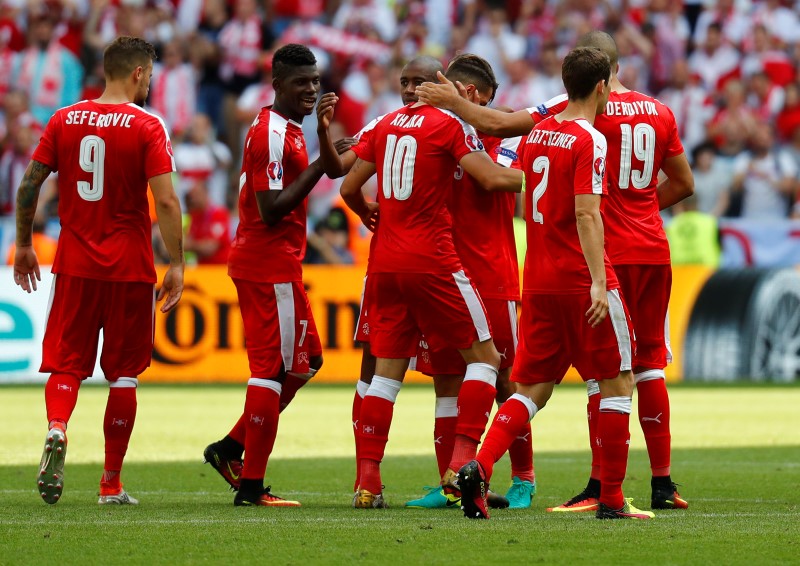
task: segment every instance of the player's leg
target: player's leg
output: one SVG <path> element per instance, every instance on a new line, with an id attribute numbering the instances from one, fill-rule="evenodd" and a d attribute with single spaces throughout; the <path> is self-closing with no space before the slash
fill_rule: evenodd
<path id="1" fill-rule="evenodd" d="M 109 391 L 103 425 L 105 444 L 104 470 L 100 482 L 100 493 L 99 504 L 138 504 L 137 500 L 129 496 L 124 489 L 121 479 L 121 472 L 136 418 L 138 375 L 150 365 L 153 343 L 153 323 L 155 296 L 152 284 L 127 282 L 102 282 L 103 292 L 100 300 L 105 306 L 103 317 L 104 342 L 100 365 L 109 384 Z"/>
<path id="2" fill-rule="evenodd" d="M 308 298 L 304 292 L 306 318 L 301 327 L 301 334 L 298 342 L 300 346 L 308 348 L 309 362 L 308 371 L 301 372 L 297 371 L 287 372 L 283 381 L 280 401 L 280 411 L 282 411 L 291 403 L 299 389 L 305 386 L 323 366 L 323 360 L 321 343 L 311 308 Z"/>
<path id="3" fill-rule="evenodd" d="M 53 279 L 42 352 L 41 372 L 51 374 L 45 387 L 45 400 L 48 423 L 48 428 L 37 479 L 38 492 L 44 501 L 50 504 L 56 503 L 62 497 L 64 484 L 64 473 L 67 445 L 67 426 L 76 405 L 80 385 L 83 379 L 92 373 L 96 358 L 101 315 L 100 302 L 95 300 L 97 290 L 93 281 L 65 275 L 56 275 Z"/>
<path id="4" fill-rule="evenodd" d="M 359 380 L 356 385 L 351 412 L 351 419 L 353 428 L 356 462 L 356 474 L 353 491 L 357 491 L 359 484 L 359 444 L 358 423 L 363 400 L 375 373 L 376 358 L 372 354 L 370 344 L 370 331 L 368 315 L 369 311 L 367 297 L 367 288 L 368 276 L 365 276 L 360 308 L 354 340 L 362 345 L 362 355 Z"/>

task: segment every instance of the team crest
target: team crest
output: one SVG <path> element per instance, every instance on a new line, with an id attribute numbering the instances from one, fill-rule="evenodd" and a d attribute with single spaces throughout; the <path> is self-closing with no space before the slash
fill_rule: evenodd
<path id="1" fill-rule="evenodd" d="M 170 156 L 173 156 L 173 150 L 170 139 L 167 139 L 166 143 L 166 147 L 167 151 Z"/>
<path id="2" fill-rule="evenodd" d="M 298 150 L 302 149 L 303 147 L 303 140 L 300 136 L 296 136 L 298 137 L 295 137 L 295 144 Z"/>
<path id="3" fill-rule="evenodd" d="M 300 364 L 307 364 L 309 363 L 309 359 L 308 352 L 304 351 L 301 352 L 297 354 L 297 363 Z"/>
<path id="4" fill-rule="evenodd" d="M 268 165 L 267 172 L 270 179 L 274 181 L 278 181 L 282 180 L 283 172 L 282 164 L 278 161 L 273 161 Z"/>
<path id="5" fill-rule="evenodd" d="M 602 157 L 598 157 L 594 162 L 594 170 L 595 174 L 602 177 L 605 172 L 605 159 Z"/>
<path id="6" fill-rule="evenodd" d="M 476 135 L 472 134 L 467 134 L 465 137 L 465 142 L 468 147 L 473 151 L 480 151 L 484 150 L 484 146 L 480 140 Z"/>

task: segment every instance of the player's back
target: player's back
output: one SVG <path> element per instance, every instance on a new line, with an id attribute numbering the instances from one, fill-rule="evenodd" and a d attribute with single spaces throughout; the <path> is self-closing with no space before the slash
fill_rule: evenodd
<path id="1" fill-rule="evenodd" d="M 582 249 L 576 225 L 575 196 L 579 194 L 606 195 L 604 178 L 606 143 L 602 135 L 584 119 L 559 122 L 552 116 L 538 124 L 523 142 L 522 165 L 526 178 L 525 208 L 528 244 L 524 272 L 524 292 L 561 294 L 587 291 L 591 285 L 591 278 Z M 609 289 L 617 288 L 616 278 L 606 257 L 607 280 Z"/>
<path id="2" fill-rule="evenodd" d="M 445 204 L 452 187 L 453 174 L 460 159 L 469 152 L 482 151 L 482 146 L 473 128 L 451 113 L 426 105 L 408 105 L 384 117 L 375 127 L 370 140 L 362 150 L 356 150 L 360 157 L 376 164 L 379 189 L 380 221 L 374 237 L 375 245 L 370 267 L 372 272 L 456 272 L 462 268 L 455 250 L 452 234 L 452 218 Z"/>
<path id="3" fill-rule="evenodd" d="M 33 157 L 58 172 L 59 198 L 58 210 L 62 228 L 53 272 L 107 280 L 155 282 L 151 241 L 151 227 L 147 197 L 148 179 L 175 170 L 168 134 L 162 121 L 133 103 L 117 104 L 102 104 L 92 101 L 84 101 L 62 109 L 54 114 Z"/>
<path id="4" fill-rule="evenodd" d="M 684 153 L 673 114 L 666 106 L 651 97 L 635 91 L 611 92 L 605 114 L 597 117 L 595 127 L 606 137 L 608 144 L 607 169 L 609 196 L 604 212 L 607 219 L 606 233 L 607 251 L 613 264 L 656 264 L 669 263 L 669 250 L 659 209 L 657 191 L 658 175 L 665 159 Z"/>

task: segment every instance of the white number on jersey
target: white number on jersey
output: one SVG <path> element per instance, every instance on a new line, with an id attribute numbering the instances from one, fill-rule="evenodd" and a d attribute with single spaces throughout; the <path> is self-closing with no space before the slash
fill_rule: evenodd
<path id="1" fill-rule="evenodd" d="M 549 173 L 549 159 L 545 156 L 539 156 L 533 161 L 532 169 L 534 173 L 541 173 L 542 177 L 540 181 L 534 189 L 532 196 L 532 217 L 533 221 L 542 224 L 545 222 L 542 214 L 538 209 L 538 202 L 544 194 L 547 188 Z"/>
<path id="2" fill-rule="evenodd" d="M 77 187 L 78 193 L 81 198 L 88 201 L 97 201 L 102 198 L 104 190 L 104 171 L 105 143 L 103 139 L 94 135 L 87 135 L 81 141 L 79 151 L 79 161 L 81 169 L 88 173 L 92 173 L 92 179 L 91 183 L 84 181 L 77 181 Z"/>
<path id="3" fill-rule="evenodd" d="M 621 124 L 621 131 L 622 135 L 621 145 L 619 184 L 620 189 L 628 189 L 631 184 L 637 189 L 643 189 L 650 186 L 653 176 L 654 158 L 656 142 L 655 130 L 651 125 L 644 123 L 638 123 L 632 129 L 630 124 Z M 643 162 L 643 171 L 632 170 L 632 155 Z"/>
<path id="4" fill-rule="evenodd" d="M 417 145 L 417 141 L 413 136 L 405 135 L 398 139 L 396 135 L 388 134 L 384 157 L 382 186 L 384 198 L 389 198 L 393 197 L 398 200 L 406 200 L 411 196 Z"/>

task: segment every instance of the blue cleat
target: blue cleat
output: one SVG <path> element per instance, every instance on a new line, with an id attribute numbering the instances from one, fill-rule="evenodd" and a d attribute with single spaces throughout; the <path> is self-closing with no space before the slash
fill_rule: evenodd
<path id="1" fill-rule="evenodd" d="M 446 489 L 440 485 L 438 486 L 426 486 L 424 489 L 428 492 L 422 497 L 405 503 L 405 507 L 409 508 L 426 509 L 451 508 L 459 509 L 461 504 L 461 496 L 460 492 L 454 489 Z"/>
<path id="2" fill-rule="evenodd" d="M 519 477 L 513 476 L 512 483 L 505 497 L 509 500 L 509 509 L 526 509 L 530 507 L 532 502 L 533 497 L 536 493 L 536 483 L 522 480 Z"/>

